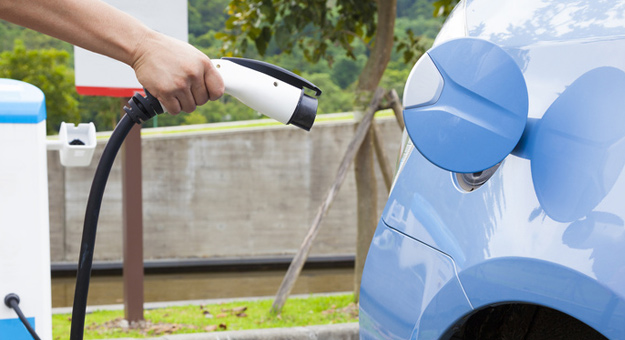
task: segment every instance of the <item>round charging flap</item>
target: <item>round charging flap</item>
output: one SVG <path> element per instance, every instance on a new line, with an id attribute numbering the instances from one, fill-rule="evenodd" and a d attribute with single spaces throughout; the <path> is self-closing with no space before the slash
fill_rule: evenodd
<path id="1" fill-rule="evenodd" d="M 434 164 L 446 170 L 461 173 L 473 173 L 485 170 L 501 162 L 514 148 L 520 139 L 527 121 L 528 105 L 528 96 L 525 81 L 521 71 L 510 55 L 501 48 L 491 42 L 472 38 L 461 38 L 444 43 L 433 48 L 423 55 L 411 72 L 404 91 L 404 119 L 408 133 L 417 149 Z"/>

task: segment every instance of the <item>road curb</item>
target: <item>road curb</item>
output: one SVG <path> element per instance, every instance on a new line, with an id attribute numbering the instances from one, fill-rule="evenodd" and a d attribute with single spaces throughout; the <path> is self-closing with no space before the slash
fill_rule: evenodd
<path id="1" fill-rule="evenodd" d="M 359 328 L 358 323 L 343 323 L 345 324 L 322 325 L 302 327 L 261 329 L 251 330 L 201 333 L 170 335 L 147 339 L 170 340 L 358 340 L 359 336 Z M 119 340 L 135 340 L 132 338 L 124 338 Z"/>

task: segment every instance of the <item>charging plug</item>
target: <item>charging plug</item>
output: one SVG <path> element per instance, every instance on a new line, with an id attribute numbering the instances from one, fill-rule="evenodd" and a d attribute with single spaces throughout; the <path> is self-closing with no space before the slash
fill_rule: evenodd
<path id="1" fill-rule="evenodd" d="M 127 106 L 124 106 L 124 110 L 133 121 L 137 124 L 141 124 L 147 121 L 152 118 L 158 114 L 162 114 L 164 110 L 160 102 L 145 89 L 144 89 L 146 96 L 144 97 L 139 93 L 135 93 L 130 99 Z"/>

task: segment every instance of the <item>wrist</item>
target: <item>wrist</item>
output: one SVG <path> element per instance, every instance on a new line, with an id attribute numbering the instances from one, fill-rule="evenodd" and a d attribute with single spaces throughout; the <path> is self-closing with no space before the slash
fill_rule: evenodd
<path id="1" fill-rule="evenodd" d="M 159 33 L 148 28 L 144 27 L 145 29 L 141 32 L 138 33 L 134 43 L 130 45 L 134 47 L 129 51 L 129 57 L 126 61 L 125 59 L 124 62 L 136 70 L 137 66 L 144 57 L 145 55 L 154 50 L 155 46 L 157 46 L 158 37 Z"/>

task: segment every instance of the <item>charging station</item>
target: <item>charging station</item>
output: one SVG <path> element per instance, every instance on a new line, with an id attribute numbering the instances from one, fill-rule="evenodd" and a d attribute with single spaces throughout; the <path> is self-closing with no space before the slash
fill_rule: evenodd
<path id="1" fill-rule="evenodd" d="M 0 243 L 0 300 L 11 294 L 17 294 L 21 311 L 41 339 L 52 339 L 49 216 L 47 165 L 47 149 L 60 149 L 62 163 L 67 166 L 89 165 L 95 146 L 95 127 L 91 124 L 81 124 L 77 127 L 63 123 L 58 141 L 46 141 L 46 116 L 45 97 L 41 90 L 31 84 L 9 79 L 0 79 Z M 0 340 L 29 340 L 33 339 L 12 308 L 0 304 Z"/>
<path id="2" fill-rule="evenodd" d="M 51 339 L 51 304 L 48 199 L 46 145 L 46 112 L 44 94 L 35 86 L 15 80 L 0 79 L 0 243 L 0 298 L 15 292 L 21 299 L 20 305 L 25 315 L 42 339 Z M 32 337 L 16 316 L 15 311 L 3 305 L 0 308 L 0 339 L 31 340 Z"/>

